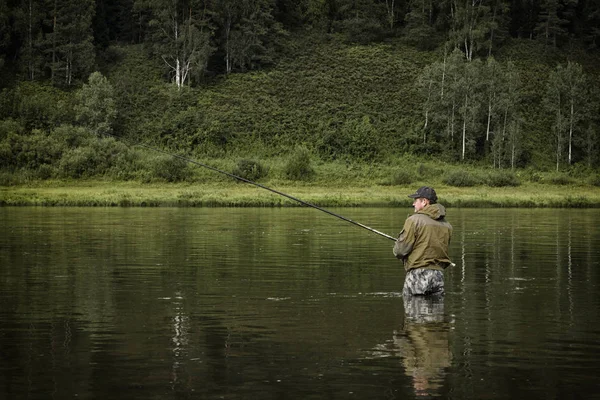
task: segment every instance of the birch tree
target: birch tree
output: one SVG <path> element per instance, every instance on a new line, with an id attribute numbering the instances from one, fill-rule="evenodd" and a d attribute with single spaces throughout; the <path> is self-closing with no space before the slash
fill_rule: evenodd
<path id="1" fill-rule="evenodd" d="M 192 72 L 196 70 L 198 77 L 202 74 L 212 50 L 210 43 L 211 31 L 207 26 L 205 4 L 200 0 L 139 0 L 136 4 L 137 9 L 148 9 L 152 15 L 149 24 L 152 34 L 155 54 L 159 55 L 162 59 L 169 72 L 172 81 L 180 90 L 185 84 L 190 82 Z"/>
<path id="2" fill-rule="evenodd" d="M 472 153 L 474 150 L 474 143 L 476 139 L 477 125 L 477 117 L 480 111 L 481 97 L 481 83 L 480 79 L 481 64 L 479 60 L 475 60 L 472 62 L 464 64 L 462 79 L 460 79 L 460 89 L 458 92 L 461 98 L 460 111 L 462 121 L 461 150 L 461 160 L 466 160 L 467 152 Z"/>
<path id="3" fill-rule="evenodd" d="M 510 164 L 511 168 L 515 167 L 517 158 L 521 149 L 521 109 L 520 105 L 521 101 L 521 82 L 519 74 L 513 62 L 509 62 L 504 66 L 498 65 L 496 94 L 495 101 L 496 105 L 495 120 L 493 124 L 492 154 L 493 166 L 499 168 L 503 168 L 506 164 Z"/>
<path id="4" fill-rule="evenodd" d="M 490 140 L 490 133 L 492 125 L 492 119 L 496 116 L 498 107 L 498 93 L 501 89 L 501 83 L 503 79 L 502 75 L 502 71 L 500 66 L 492 56 L 486 62 L 483 76 L 485 80 L 484 84 L 485 92 L 487 113 L 486 130 L 486 134 L 485 138 L 486 142 Z"/>
<path id="5" fill-rule="evenodd" d="M 583 120 L 585 115 L 584 110 L 588 97 L 586 91 L 586 77 L 580 64 L 569 61 L 565 70 L 564 81 L 565 94 L 568 110 L 567 109 L 568 117 L 568 164 L 572 166 L 573 160 L 573 146 L 574 134 L 579 128 L 579 123 Z"/>
<path id="6" fill-rule="evenodd" d="M 546 109 L 553 114 L 553 119 L 552 128 L 555 140 L 555 149 L 556 171 L 559 170 L 562 154 L 564 142 L 564 131 L 565 127 L 564 108 L 564 102 L 565 104 L 563 82 L 564 68 L 559 64 L 556 69 L 550 74 L 546 90 L 546 96 L 544 99 L 544 104 Z"/>
<path id="7" fill-rule="evenodd" d="M 505 80 L 505 89 L 502 104 L 504 108 L 505 121 L 505 127 L 507 126 L 510 149 L 510 165 L 513 170 L 516 166 L 516 162 L 522 147 L 522 114 L 521 110 L 522 96 L 522 82 L 518 71 L 513 62 L 509 61 L 506 66 L 504 74 Z M 510 116 L 510 124 L 506 125 L 509 114 Z"/>
<path id="8" fill-rule="evenodd" d="M 475 54 L 482 46 L 486 36 L 489 34 L 490 26 L 490 7 L 482 0 L 452 0 L 450 9 L 451 19 L 450 41 L 454 45 L 463 50 L 465 57 L 468 61 L 472 61 Z"/>

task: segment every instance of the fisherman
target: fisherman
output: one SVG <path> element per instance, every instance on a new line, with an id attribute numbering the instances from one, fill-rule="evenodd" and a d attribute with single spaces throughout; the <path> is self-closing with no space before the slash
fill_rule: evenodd
<path id="1" fill-rule="evenodd" d="M 442 205 L 437 203 L 437 196 L 434 189 L 427 186 L 422 186 L 415 193 L 408 196 L 413 199 L 414 214 L 407 218 L 392 251 L 396 257 L 403 260 L 406 273 L 402 296 L 421 295 L 444 295 L 444 281 L 443 270 L 452 264 L 448 255 L 448 248 L 452 232 L 452 225 L 445 220 L 445 209 Z"/>

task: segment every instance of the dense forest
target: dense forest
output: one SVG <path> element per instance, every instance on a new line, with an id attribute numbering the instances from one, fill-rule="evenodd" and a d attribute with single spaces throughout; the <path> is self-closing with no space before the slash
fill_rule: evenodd
<path id="1" fill-rule="evenodd" d="M 285 155 L 332 160 L 374 163 L 409 155 L 508 170 L 522 168 L 562 171 L 596 171 L 600 165 L 599 147 L 600 113 L 600 2 L 587 0 L 39 0 L 0 0 L 0 163 L 4 176 L 25 173 L 36 178 L 107 176 L 134 180 L 150 162 L 140 150 L 125 146 L 129 143 L 141 143 L 200 158 L 265 158 Z M 151 162 L 157 175 L 180 168 L 176 160 L 156 157 Z M 167 180 L 178 180 L 174 171 Z"/>

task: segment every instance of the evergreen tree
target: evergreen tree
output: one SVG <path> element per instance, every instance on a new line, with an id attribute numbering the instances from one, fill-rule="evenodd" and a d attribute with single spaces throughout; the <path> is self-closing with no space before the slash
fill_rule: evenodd
<path id="1" fill-rule="evenodd" d="M 600 2 L 596 1 L 587 1 L 585 4 L 584 9 L 582 13 L 584 17 L 584 22 L 582 32 L 583 38 L 590 48 L 597 49 L 600 44 Z"/>
<path id="2" fill-rule="evenodd" d="M 11 28 L 9 24 L 9 9 L 6 1 L 0 1 L 0 72 L 3 69 L 8 50 L 10 44 L 11 34 Z"/>
<path id="3" fill-rule="evenodd" d="M 491 18 L 489 22 L 489 35 L 486 41 L 488 49 L 488 57 L 492 55 L 492 50 L 496 44 L 501 43 L 509 36 L 510 16 L 510 3 L 506 0 L 492 0 L 490 5 L 491 9 Z"/>
<path id="4" fill-rule="evenodd" d="M 63 84 L 69 86 L 89 75 L 95 64 L 95 51 L 93 46 L 92 21 L 95 10 L 95 4 L 93 0 L 49 0 L 49 11 L 46 18 L 46 23 L 49 28 L 45 43 L 46 62 L 51 71 L 51 79 L 54 84 Z"/>
<path id="5" fill-rule="evenodd" d="M 404 30 L 404 32 L 407 43 L 414 45 L 422 49 L 427 49 L 433 47 L 436 43 L 434 42 L 436 34 L 433 25 L 433 5 L 431 0 L 411 0 L 409 4 L 409 11 L 406 15 L 406 24 Z"/>
<path id="6" fill-rule="evenodd" d="M 224 54 L 225 68 L 226 73 L 231 73 L 235 67 L 242 70 L 255 68 L 258 64 L 271 62 L 274 44 L 278 35 L 283 32 L 281 25 L 275 21 L 273 14 L 274 0 L 222 0 L 216 4 L 213 10 L 214 19 L 220 31 L 220 36 L 218 41 L 220 49 Z"/>
<path id="7" fill-rule="evenodd" d="M 15 23 L 16 29 L 21 39 L 21 45 L 19 53 L 19 66 L 28 80 L 32 81 L 43 77 L 44 64 L 43 41 L 43 22 L 45 15 L 44 11 L 40 2 L 33 0 L 21 0 L 19 5 L 15 8 Z"/>
<path id="8" fill-rule="evenodd" d="M 543 0 L 541 3 L 541 8 L 537 25 L 536 26 L 535 31 L 539 39 L 543 41 L 545 45 L 551 44 L 556 48 L 558 39 L 567 35 L 567 30 L 563 27 L 569 22 L 561 17 L 560 12 L 562 8 L 561 0 Z"/>

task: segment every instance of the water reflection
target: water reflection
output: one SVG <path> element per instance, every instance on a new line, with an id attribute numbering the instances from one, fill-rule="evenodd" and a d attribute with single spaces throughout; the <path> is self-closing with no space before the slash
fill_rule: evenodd
<path id="1" fill-rule="evenodd" d="M 451 254 L 457 265 L 445 272 L 446 294 L 444 298 L 402 298 L 403 270 L 390 255 L 388 243 L 302 209 L 0 209 L 0 399 L 8 398 L 213 399 L 399 398 L 436 397 L 505 399 L 510 398 L 577 398 L 600 391 L 597 376 L 600 354 L 600 252 L 600 214 L 595 210 L 452 210 L 457 239 L 451 243 Z M 341 211 L 390 233 L 406 216 L 395 209 Z"/>
<path id="2" fill-rule="evenodd" d="M 403 330 L 394 333 L 394 344 L 402 358 L 405 370 L 405 374 L 411 378 L 416 396 L 441 396 L 440 390 L 443 386 L 447 369 L 451 364 L 452 355 L 449 346 L 449 324 L 445 322 L 444 311 L 444 295 L 439 296 L 404 296 L 405 322 Z"/>

